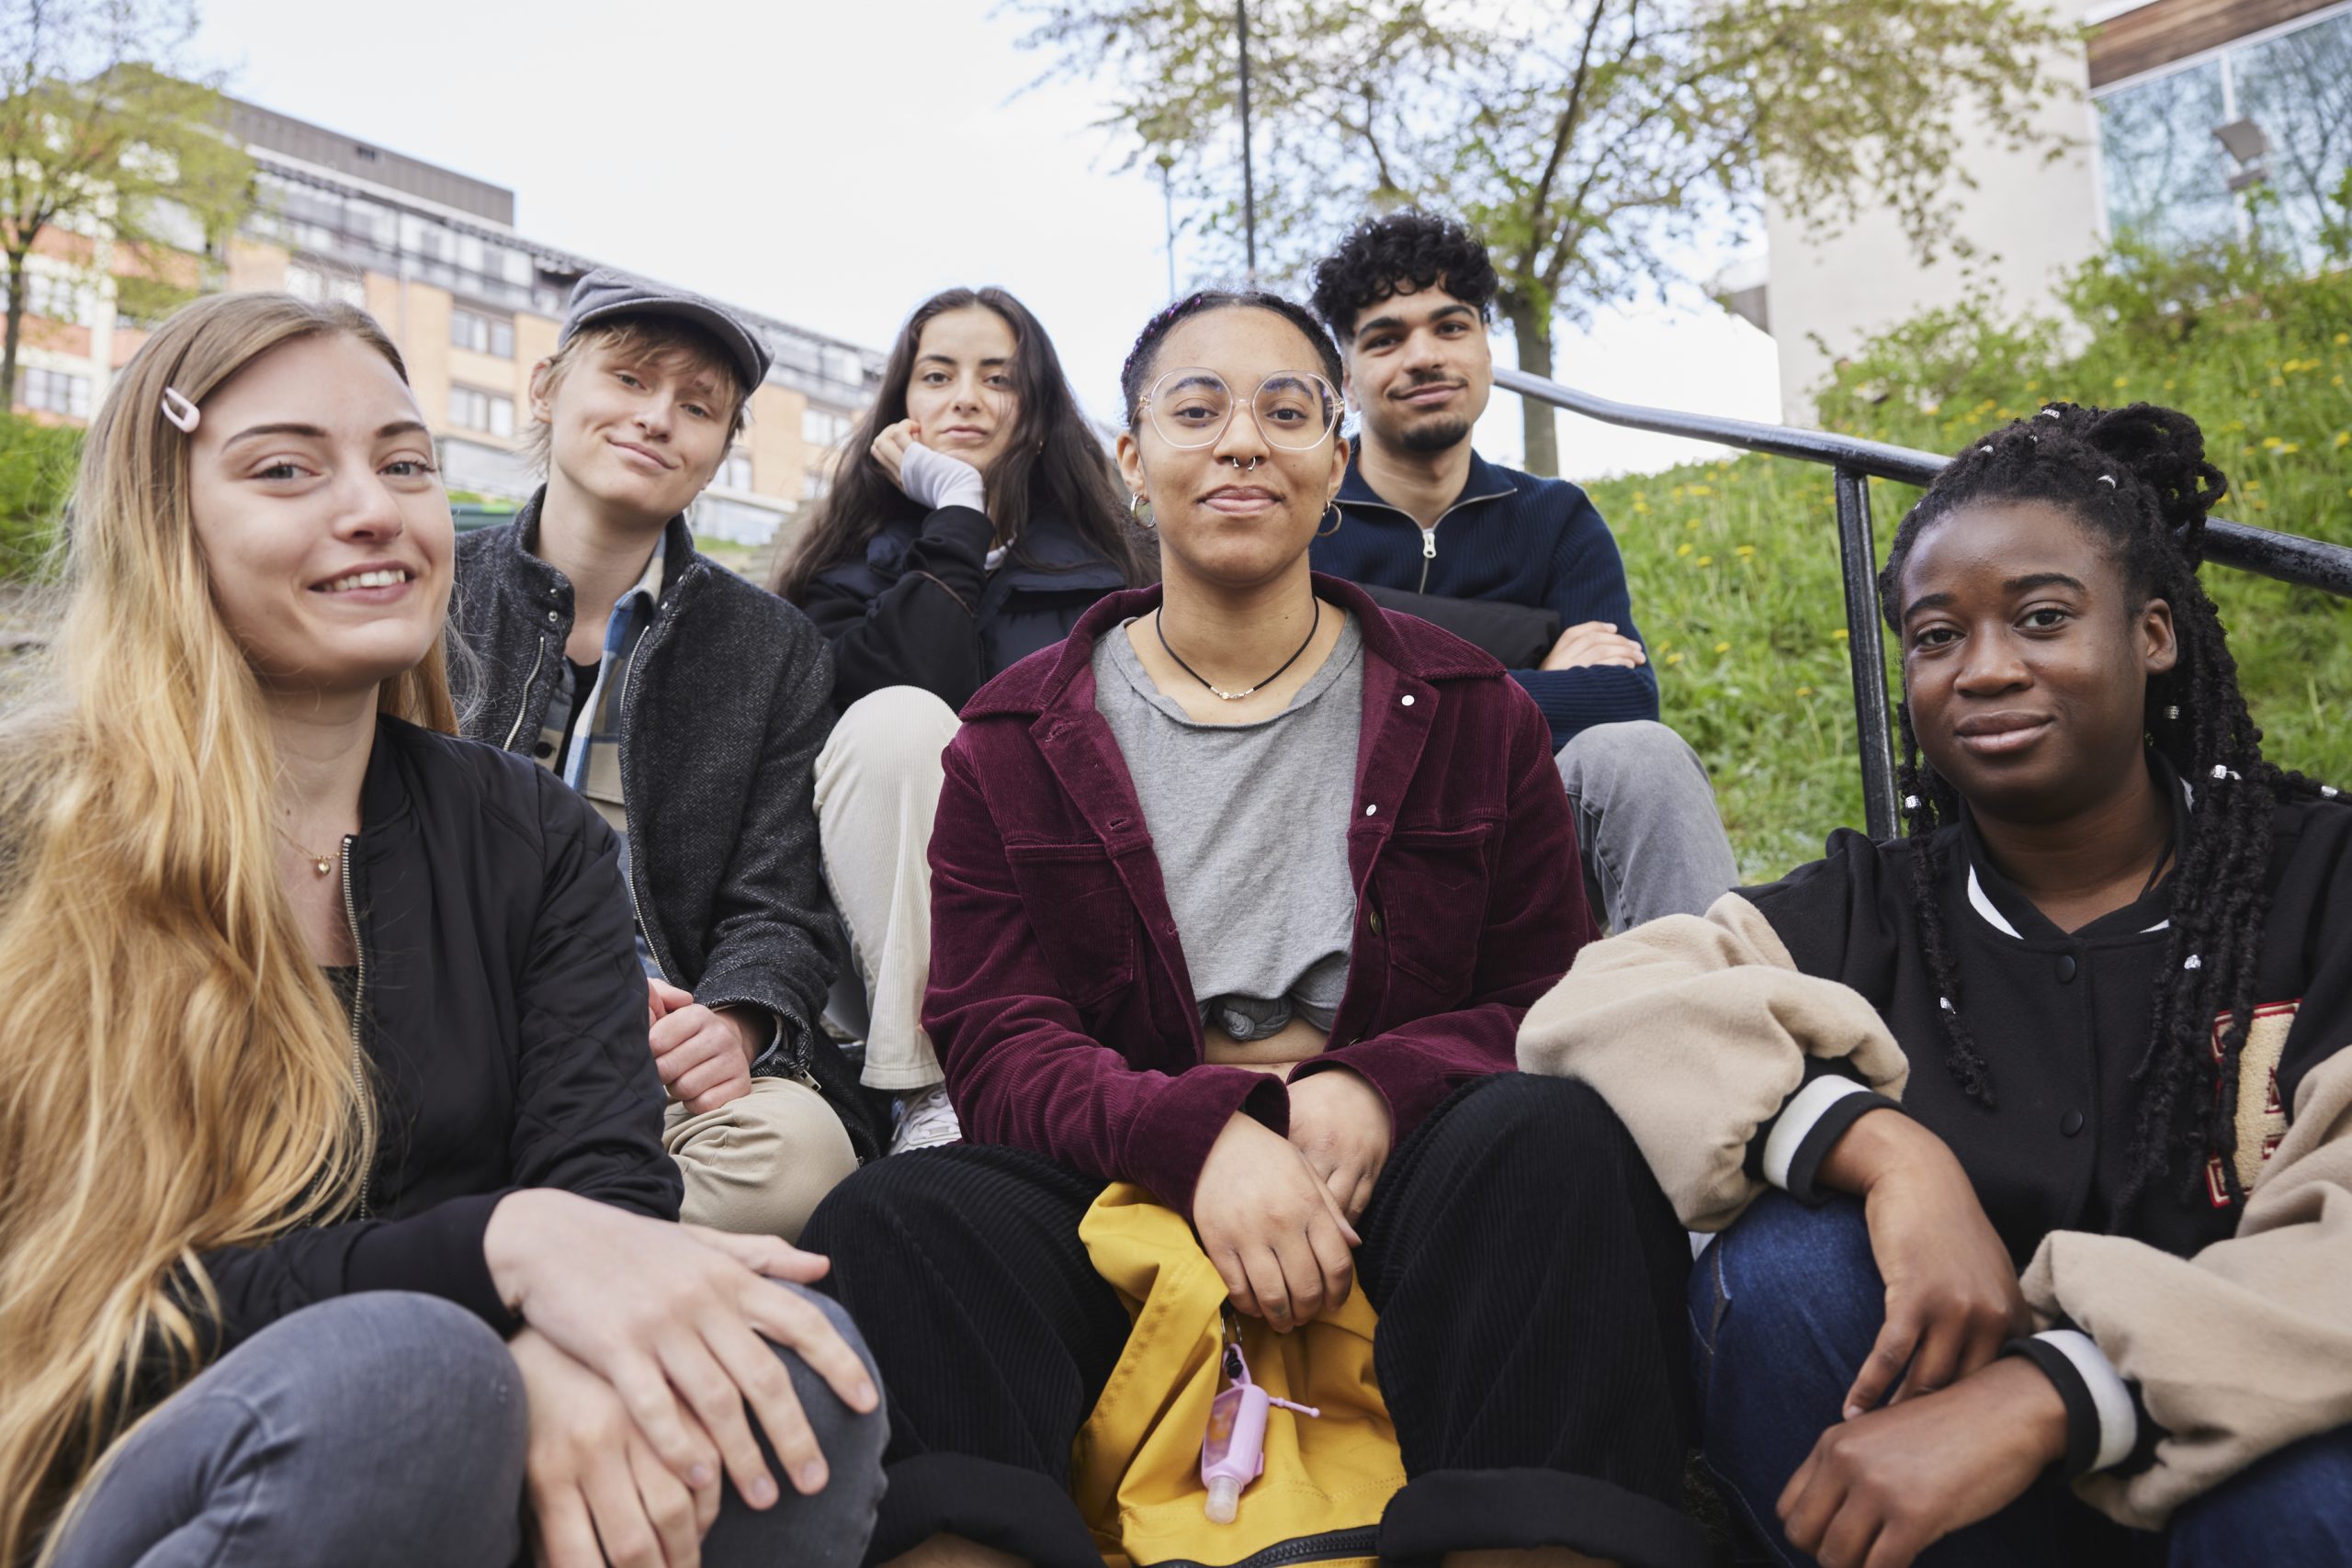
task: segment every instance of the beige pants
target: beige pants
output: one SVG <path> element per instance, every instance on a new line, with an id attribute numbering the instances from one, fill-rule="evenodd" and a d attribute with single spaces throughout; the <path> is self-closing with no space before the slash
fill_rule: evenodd
<path id="1" fill-rule="evenodd" d="M 820 1199 L 856 1168 L 847 1131 L 816 1090 L 795 1080 L 755 1077 L 750 1093 L 711 1111 L 690 1115 L 683 1104 L 672 1102 L 665 1111 L 663 1144 L 684 1176 L 683 1220 L 737 1234 L 775 1235 L 795 1242 Z"/>
<path id="2" fill-rule="evenodd" d="M 920 1089 L 942 1082 L 943 1074 L 920 1019 L 930 955 L 930 878 L 926 853 L 944 778 L 941 754 L 960 726 L 944 702 L 919 687 L 883 688 L 853 704 L 839 720 L 816 761 L 815 798 L 824 873 L 850 935 L 853 955 L 868 1000 L 869 1019 L 863 1081 L 870 1088 L 896 1091 Z"/>

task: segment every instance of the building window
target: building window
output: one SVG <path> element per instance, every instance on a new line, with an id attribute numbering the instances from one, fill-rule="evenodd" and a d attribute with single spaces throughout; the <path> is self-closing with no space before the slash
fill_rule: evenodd
<path id="1" fill-rule="evenodd" d="M 2256 230 L 2311 266 L 2319 265 L 2334 194 L 2352 162 L 2352 7 L 2339 9 L 2105 90 L 2097 96 L 2107 212 L 2112 231 L 2169 249 L 2243 236 Z M 2266 151 L 2242 159 L 2216 133 L 2231 126 L 2241 149 L 2258 143 Z"/>
<path id="2" fill-rule="evenodd" d="M 514 328 L 511 317 L 497 317 L 460 308 L 453 310 L 451 317 L 451 342 L 454 346 L 502 358 L 513 358 L 514 351 Z"/>
<path id="3" fill-rule="evenodd" d="M 752 462 L 749 453 L 739 446 L 729 451 L 718 468 L 713 481 L 717 487 L 747 491 L 752 490 Z"/>
<path id="4" fill-rule="evenodd" d="M 287 269 L 286 290 L 300 298 L 318 302 L 337 301 L 365 310 L 364 288 L 359 278 L 303 263 L 291 263 Z"/>
<path id="5" fill-rule="evenodd" d="M 847 415 L 810 405 L 804 409 L 802 423 L 802 440 L 805 445 L 820 448 L 830 448 L 845 439 L 850 431 L 851 422 Z"/>
<path id="6" fill-rule="evenodd" d="M 826 373 L 830 378 L 854 387 L 862 386 L 864 382 L 863 362 L 856 351 L 845 348 L 830 348 L 825 352 Z"/>
<path id="7" fill-rule="evenodd" d="M 37 367 L 25 367 L 19 371 L 18 401 L 29 408 L 85 419 L 91 414 L 91 380 L 86 377 Z"/>
<path id="8" fill-rule="evenodd" d="M 454 428 L 486 433 L 495 436 L 511 438 L 514 431 L 514 405 L 512 397 L 453 384 L 449 396 L 449 423 Z"/>
<path id="9" fill-rule="evenodd" d="M 25 275 L 25 310 L 27 314 L 63 323 L 81 324 L 85 321 L 85 291 L 71 279 L 46 273 L 31 272 Z"/>

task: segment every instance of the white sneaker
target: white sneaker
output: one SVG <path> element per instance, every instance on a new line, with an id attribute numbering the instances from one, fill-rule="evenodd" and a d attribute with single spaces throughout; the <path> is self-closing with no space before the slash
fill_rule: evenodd
<path id="1" fill-rule="evenodd" d="M 888 1152 L 893 1155 L 961 1142 L 961 1126 L 943 1084 L 899 1095 L 896 1101 L 896 1122 Z"/>

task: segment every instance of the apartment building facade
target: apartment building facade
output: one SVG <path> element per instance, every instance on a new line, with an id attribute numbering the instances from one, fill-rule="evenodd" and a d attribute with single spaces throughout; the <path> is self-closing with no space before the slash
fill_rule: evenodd
<path id="1" fill-rule="evenodd" d="M 589 259 L 534 241 L 515 231 L 514 191 L 261 107 L 232 100 L 226 128 L 245 144 L 256 165 L 256 209 L 209 268 L 189 254 L 175 283 L 345 299 L 371 312 L 402 351 L 420 404 L 436 429 L 445 479 L 452 491 L 498 503 L 524 499 L 537 482 L 518 455 L 527 421 L 530 367 L 553 351 L 564 303 L 576 278 L 598 265 L 628 265 L 628 258 Z M 754 547 L 789 543 L 806 502 L 822 491 L 832 456 L 876 390 L 881 354 L 747 309 L 739 310 L 772 347 L 775 367 L 752 399 L 749 424 L 691 517 L 699 534 Z M 104 236 L 59 231 L 46 237 L 34 261 L 17 400 L 18 412 L 70 423 L 86 420 L 146 334 L 123 304 L 104 257 Z"/>
<path id="2" fill-rule="evenodd" d="M 2051 62 L 2081 94 L 2051 108 L 2041 128 L 2064 141 L 2055 161 L 2044 147 L 2012 152 L 1964 131 L 1962 164 L 1974 185 L 1952 186 L 1956 210 L 1936 262 L 1921 265 L 1891 212 L 1869 212 L 1839 230 L 1817 226 L 1784 210 L 1768 209 L 1766 281 L 1735 297 L 1734 307 L 1773 334 L 1779 349 L 1784 416 L 1808 420 L 1812 395 L 1838 358 L 1870 336 L 1924 310 L 1983 293 L 2003 312 L 2048 311 L 2062 278 L 2125 231 L 2172 248 L 2245 232 L 2252 224 L 2317 265 L 2320 227 L 2352 162 L 2352 0 L 2056 0 L 2057 17 L 2086 28 L 2086 43 Z"/>

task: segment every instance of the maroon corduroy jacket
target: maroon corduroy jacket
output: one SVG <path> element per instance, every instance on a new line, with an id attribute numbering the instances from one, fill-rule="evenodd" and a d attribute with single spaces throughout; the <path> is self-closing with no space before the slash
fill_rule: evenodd
<path id="1" fill-rule="evenodd" d="M 983 687 L 963 710 L 965 725 L 944 753 L 945 779 L 932 840 L 933 952 L 923 1014 L 967 1137 L 1034 1150 L 1091 1176 L 1137 1181 L 1185 1213 L 1211 1145 L 1238 1109 L 1286 1131 L 1286 1087 L 1270 1075 L 1204 1062 L 1204 1034 L 1159 864 L 1125 761 L 1094 703 L 1094 641 L 1159 603 L 1157 587 L 1110 595 L 1089 611 L 1065 642 L 1025 659 Z M 1348 852 L 1357 897 L 1351 970 L 1328 1050 L 1292 1078 L 1342 1066 L 1361 1073 L 1387 1100 L 1399 1143 L 1458 1086 L 1512 1066 L 1519 1021 L 1593 935 L 1572 820 L 1540 710 L 1495 659 L 1419 619 L 1385 614 L 1350 583 L 1317 574 L 1317 592 L 1356 615 L 1364 643 L 1363 710 Z M 1281 801 L 1238 799 L 1232 811 L 1281 811 Z"/>

